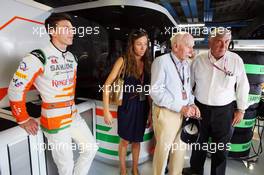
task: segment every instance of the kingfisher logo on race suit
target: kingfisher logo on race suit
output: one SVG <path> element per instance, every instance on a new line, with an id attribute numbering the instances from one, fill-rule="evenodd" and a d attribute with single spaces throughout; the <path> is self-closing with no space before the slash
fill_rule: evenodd
<path id="1" fill-rule="evenodd" d="M 56 80 L 52 80 L 52 86 L 58 88 L 66 86 L 71 85 L 74 83 L 74 78 L 70 78 L 70 79 Z"/>

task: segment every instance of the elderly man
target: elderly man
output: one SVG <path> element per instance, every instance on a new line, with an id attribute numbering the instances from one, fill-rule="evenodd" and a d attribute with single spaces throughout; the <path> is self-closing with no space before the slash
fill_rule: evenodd
<path id="1" fill-rule="evenodd" d="M 191 93 L 190 78 L 190 72 L 188 63 L 186 59 L 192 55 L 194 43 L 193 37 L 189 33 L 183 32 L 175 34 L 171 39 L 171 43 L 172 51 L 155 59 L 152 65 L 151 74 L 151 90 L 150 94 L 154 102 L 153 125 L 157 143 L 155 148 L 153 164 L 154 171 L 153 175 L 163 175 L 165 170 L 169 153 L 170 153 L 169 170 L 169 174 L 176 175 L 181 174 L 184 162 L 185 144 L 180 141 L 180 135 L 183 116 L 187 117 L 200 115 L 200 111 L 193 103 L 193 98 Z"/>
<path id="2" fill-rule="evenodd" d="M 247 104 L 249 89 L 249 85 L 242 59 L 236 54 L 227 50 L 231 39 L 231 31 L 224 28 L 218 28 L 211 32 L 209 39 L 209 51 L 197 55 L 192 64 L 191 69 L 191 78 L 195 89 L 194 93 L 195 97 L 195 103 L 199 108 L 201 112 L 201 118 L 202 116 L 200 135 L 198 142 L 200 144 L 207 144 L 210 136 L 212 138 L 212 142 L 215 146 L 215 150 L 212 154 L 211 165 L 211 175 L 225 175 L 227 153 L 229 146 L 229 142 L 233 133 L 233 126 L 238 123 L 243 119 L 245 109 L 247 108 Z M 190 163 L 192 168 L 185 168 L 183 172 L 185 174 L 203 174 L 203 169 L 206 156 L 207 150 L 197 149 L 193 149 Z"/>

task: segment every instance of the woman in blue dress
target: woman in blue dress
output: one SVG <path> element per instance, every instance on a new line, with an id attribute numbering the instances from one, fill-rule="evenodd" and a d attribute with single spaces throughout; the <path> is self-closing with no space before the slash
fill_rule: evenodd
<path id="1" fill-rule="evenodd" d="M 133 31 L 129 36 L 127 51 L 125 55 L 117 59 L 112 70 L 107 79 L 103 87 L 109 87 L 114 81 L 117 77 L 119 72 L 124 69 L 124 77 L 123 96 L 122 105 L 118 107 L 117 115 L 118 125 L 118 134 L 120 137 L 119 149 L 120 171 L 120 175 L 126 175 L 126 159 L 127 147 L 131 142 L 132 146 L 132 156 L 133 162 L 132 171 L 133 175 L 138 175 L 138 164 L 140 149 L 140 142 L 142 142 L 146 126 L 151 124 L 151 110 L 150 106 L 151 102 L 147 92 L 144 92 L 143 89 L 148 89 L 145 87 L 149 86 L 150 76 L 150 62 L 148 48 L 149 44 L 148 37 L 147 33 L 142 29 Z M 108 89 L 104 91 L 103 95 L 104 113 L 104 120 L 106 124 L 111 125 L 112 123 L 112 116 L 109 110 L 109 93 Z"/>

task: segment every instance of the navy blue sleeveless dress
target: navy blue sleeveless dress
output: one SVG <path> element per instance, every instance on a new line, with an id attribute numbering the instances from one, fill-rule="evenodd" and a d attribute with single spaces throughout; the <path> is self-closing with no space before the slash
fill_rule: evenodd
<path id="1" fill-rule="evenodd" d="M 149 77 L 147 73 L 145 71 L 143 81 L 134 77 L 130 76 L 131 77 L 125 76 L 124 79 L 124 88 L 122 105 L 118 107 L 117 116 L 118 116 L 117 121 L 118 119 L 118 135 L 122 138 L 128 141 L 133 142 L 142 142 L 145 130 L 148 117 L 149 107 L 148 99 L 146 93 L 145 100 L 140 99 L 140 95 L 137 90 L 133 91 L 132 88 L 129 90 L 125 87 L 129 87 L 134 86 L 136 90 L 140 85 L 144 85 L 144 86 L 149 84 Z M 144 88 L 147 89 L 149 88 Z"/>

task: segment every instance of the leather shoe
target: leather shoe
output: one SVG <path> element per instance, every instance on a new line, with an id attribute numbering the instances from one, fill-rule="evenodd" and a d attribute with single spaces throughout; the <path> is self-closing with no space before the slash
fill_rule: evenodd
<path id="1" fill-rule="evenodd" d="M 182 174 L 185 175 L 203 175 L 203 173 L 199 173 L 195 172 L 190 168 L 192 167 L 186 167 L 188 168 L 183 168 Z"/>

